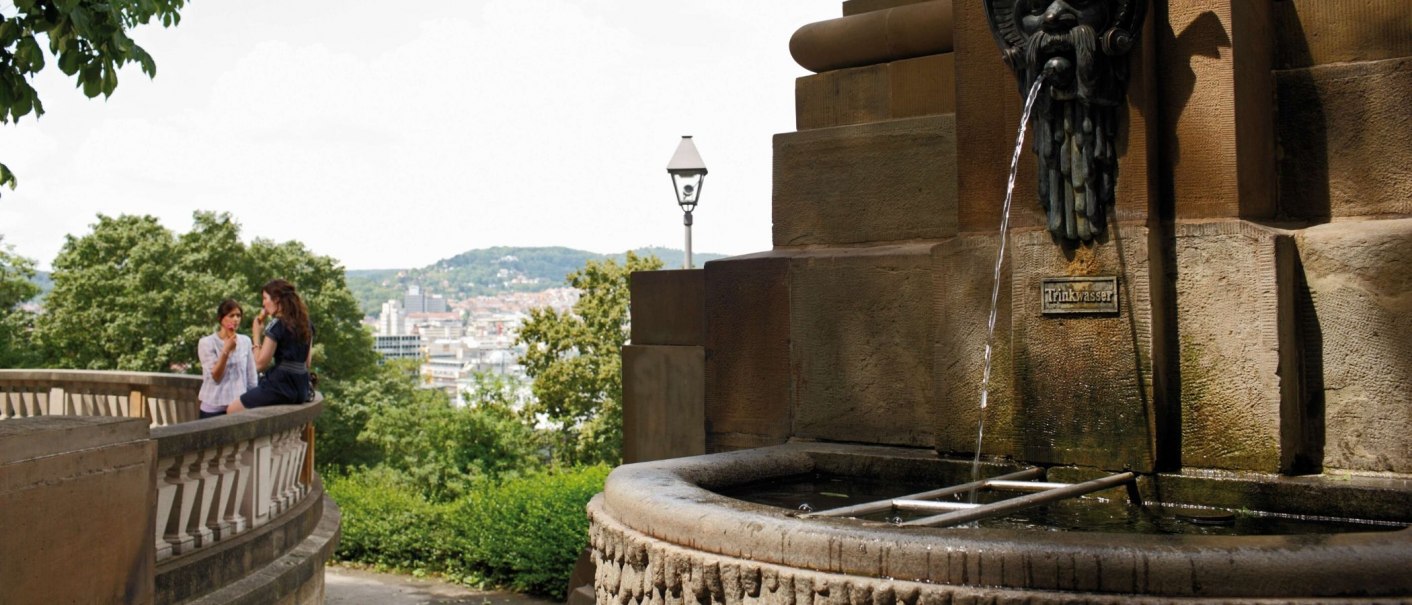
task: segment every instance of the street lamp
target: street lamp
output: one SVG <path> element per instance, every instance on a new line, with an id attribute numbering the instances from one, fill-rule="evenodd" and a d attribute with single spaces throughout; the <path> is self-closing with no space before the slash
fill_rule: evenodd
<path id="1" fill-rule="evenodd" d="M 692 252 L 691 237 L 692 213 L 699 200 L 702 185 L 707 169 L 694 144 L 690 135 L 683 137 L 667 167 L 667 171 L 672 179 L 678 203 L 684 212 L 685 238 L 685 269 L 692 269 Z"/>

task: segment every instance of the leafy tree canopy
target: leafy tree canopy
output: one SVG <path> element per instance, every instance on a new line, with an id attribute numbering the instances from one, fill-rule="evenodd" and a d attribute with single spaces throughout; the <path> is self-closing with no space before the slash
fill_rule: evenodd
<path id="1" fill-rule="evenodd" d="M 30 259 L 13 254 L 13 248 L 3 244 L 3 236 L 0 236 L 0 367 L 11 368 L 32 366 L 38 363 L 38 355 L 30 343 L 30 334 L 34 318 L 33 314 L 18 308 L 21 303 L 29 300 L 39 293 L 39 287 L 32 281 L 35 275 L 34 262 Z"/>
<path id="2" fill-rule="evenodd" d="M 361 326 L 361 316 L 344 283 L 342 269 L 334 259 L 313 254 L 296 241 L 279 244 L 260 239 L 247 246 L 240 242 L 238 224 L 227 214 L 197 212 L 192 230 L 178 237 L 150 216 L 99 216 L 92 232 L 81 237 L 69 236 L 53 265 L 53 285 L 36 329 L 36 338 L 45 350 L 51 367 L 165 372 L 184 368 L 197 372 L 196 342 L 216 328 L 215 307 L 226 296 L 245 302 L 247 313 L 245 331 L 260 302 L 259 288 L 271 278 L 283 277 L 298 287 L 318 331 L 315 343 L 315 368 L 325 379 L 348 379 L 369 371 L 377 363 L 370 338 Z"/>
<path id="3" fill-rule="evenodd" d="M 659 269 L 663 264 L 657 257 L 640 257 L 630 251 L 621 265 L 613 260 L 588 261 L 582 269 L 568 275 L 567 284 L 581 291 L 580 299 L 569 312 L 561 313 L 551 308 L 533 309 L 519 332 L 518 342 L 528 347 L 521 361 L 533 381 L 532 388 L 537 401 L 533 409 L 558 426 L 558 439 L 554 449 L 555 459 L 566 464 L 616 463 L 620 460 L 622 419 L 621 348 L 629 338 L 629 277 L 632 272 Z"/>
<path id="4" fill-rule="evenodd" d="M 74 79 L 87 97 L 110 96 L 118 85 L 118 69 L 128 63 L 137 63 L 150 78 L 156 75 L 156 66 L 151 56 L 127 35 L 131 29 L 158 19 L 165 27 L 178 24 L 186 0 L 14 0 L 0 6 L 0 124 L 13 122 L 32 112 L 37 117 L 44 113 L 43 105 L 32 83 L 32 78 L 46 67 L 46 55 L 39 42 L 46 39 L 49 56 L 57 58 L 58 69 Z M 0 185 L 16 186 L 16 179 L 8 167 L 0 163 Z"/>

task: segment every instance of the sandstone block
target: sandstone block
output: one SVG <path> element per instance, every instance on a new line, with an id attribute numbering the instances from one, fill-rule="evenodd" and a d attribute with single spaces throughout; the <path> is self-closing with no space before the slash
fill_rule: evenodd
<path id="1" fill-rule="evenodd" d="M 630 280 L 631 343 L 643 345 L 703 345 L 705 341 L 704 271 L 699 269 L 682 270 L 641 271 L 632 273 Z"/>
<path id="2" fill-rule="evenodd" d="M 971 454 L 975 452 L 980 416 L 980 406 L 994 267 L 997 257 L 999 236 L 970 234 L 948 239 L 934 247 L 932 260 L 933 286 L 936 294 L 934 359 L 935 379 L 933 398 L 937 407 L 937 449 L 944 453 Z M 990 414 L 992 410 L 1014 409 L 1014 394 L 1011 337 L 1011 263 L 1006 263 L 1001 277 L 987 410 L 987 436 L 981 451 L 988 455 L 1012 455 L 1023 450 L 1011 414 Z M 1006 256 L 1014 256 L 1012 245 Z"/>
<path id="3" fill-rule="evenodd" d="M 627 345 L 623 347 L 623 462 L 629 463 L 705 454 L 705 350 L 700 346 Z"/>
<path id="4" fill-rule="evenodd" d="M 1412 57 L 1277 71 L 1280 148 L 1280 212 L 1287 217 L 1316 220 L 1361 216 L 1403 216 L 1412 214 L 1412 151 L 1406 143 L 1412 139 L 1412 120 L 1408 120 L 1408 107 L 1412 107 Z M 1405 26 L 1412 30 L 1412 20 Z"/>
<path id="5" fill-rule="evenodd" d="M 1240 221 L 1177 224 L 1175 234 L 1176 279 L 1180 372 L 1182 463 L 1187 467 L 1251 470 L 1267 472 L 1291 471 L 1308 464 L 1309 444 L 1304 434 L 1310 412 L 1300 404 L 1298 366 L 1293 339 L 1293 251 L 1291 238 L 1276 231 Z"/>
<path id="6" fill-rule="evenodd" d="M 790 338 L 796 436 L 884 444 L 931 446 L 934 442 L 934 408 L 931 404 L 932 382 L 930 345 L 932 294 L 930 243 L 798 252 L 791 260 L 790 289 Z"/>
<path id="7" fill-rule="evenodd" d="M 1092 248 L 1068 251 L 1055 244 L 1047 231 L 1015 233 L 1011 309 L 1014 385 L 1014 404 L 1010 409 L 996 408 L 994 416 L 1010 416 L 1008 423 L 1016 433 L 1009 439 L 1021 446 L 1018 456 L 1029 461 L 1145 471 L 1155 470 L 1164 414 L 1153 387 L 1155 376 L 1153 344 L 1156 330 L 1153 317 L 1151 244 L 1147 227 L 1129 224 L 1111 224 L 1110 240 Z M 1063 276 L 1117 277 L 1118 314 L 1047 315 L 1041 314 L 1042 278 Z"/>
<path id="8" fill-rule="evenodd" d="M 1322 398 L 1325 426 L 1324 466 L 1335 469 L 1412 473 L 1412 352 L 1412 227 L 1412 219 L 1346 222 L 1317 226 L 1298 233 L 1297 242 L 1307 288 L 1304 311 L 1306 369 L 1313 374 L 1313 397 Z"/>
<path id="9" fill-rule="evenodd" d="M 1164 167 L 1176 204 L 1177 219 L 1229 218 L 1272 218 L 1275 212 L 1276 170 L 1275 161 L 1272 71 L 1275 51 L 1270 0 L 1189 0 L 1155 8 L 1167 18 L 1157 20 L 1157 44 L 1163 49 L 1158 60 Z"/>
<path id="10" fill-rule="evenodd" d="M 867 123 L 918 116 L 951 113 L 955 111 L 954 59 L 951 52 L 862 67 L 836 70 L 798 78 L 796 82 L 796 129 L 803 130 Z"/>
<path id="11" fill-rule="evenodd" d="M 712 452 L 784 443 L 790 435 L 792 418 L 790 406 L 790 323 L 788 258 L 776 253 L 763 253 L 706 262 L 706 312 L 708 329 L 705 355 L 707 450 Z"/>
<path id="12" fill-rule="evenodd" d="M 956 191 L 954 115 L 939 115 L 775 135 L 774 145 L 773 242 L 777 246 L 890 242 L 920 239 L 938 239 L 956 233 Z"/>
<path id="13" fill-rule="evenodd" d="M 153 603 L 155 554 L 153 518 L 156 447 L 148 437 L 147 422 L 139 419 L 84 417 L 39 417 L 4 420 L 0 429 L 0 507 L 0 600 L 18 603 L 78 603 L 82 602 Z"/>
<path id="14" fill-rule="evenodd" d="M 1412 56 L 1412 4 L 1402 0 L 1286 0 L 1274 4 L 1276 42 L 1279 52 L 1277 68 L 1284 69 Z"/>

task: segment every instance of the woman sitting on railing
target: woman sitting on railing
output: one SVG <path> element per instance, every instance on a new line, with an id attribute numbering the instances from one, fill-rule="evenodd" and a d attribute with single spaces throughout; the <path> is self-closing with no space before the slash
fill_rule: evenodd
<path id="1" fill-rule="evenodd" d="M 257 375 L 251 338 L 236 333 L 244 313 L 240 304 L 232 299 L 226 299 L 219 304 L 217 312 L 218 330 L 214 333 L 201 338 L 198 344 L 198 357 L 201 363 L 203 378 L 198 397 L 200 401 L 199 418 L 215 417 L 225 414 L 229 402 L 257 385 Z"/>
<path id="2" fill-rule="evenodd" d="M 312 356 L 313 327 L 309 319 L 307 308 L 291 283 L 281 279 L 274 279 L 262 288 L 262 309 L 252 323 L 256 367 L 266 370 L 264 377 L 256 387 L 246 392 L 228 406 L 227 411 L 233 413 L 249 408 L 286 404 L 300 404 L 311 400 L 313 395 L 309 372 Z M 272 318 L 268 327 L 263 325 L 267 316 Z"/>

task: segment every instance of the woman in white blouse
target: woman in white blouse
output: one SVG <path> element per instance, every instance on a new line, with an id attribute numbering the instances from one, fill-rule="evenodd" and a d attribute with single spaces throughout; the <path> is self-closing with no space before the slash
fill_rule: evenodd
<path id="1" fill-rule="evenodd" d="M 199 392 L 200 408 L 200 419 L 225 415 L 227 404 L 258 384 L 250 337 L 236 333 L 243 317 L 243 311 L 239 303 L 231 298 L 220 302 L 217 313 L 218 331 L 199 340 L 198 355 L 202 367 L 203 381 Z"/>

